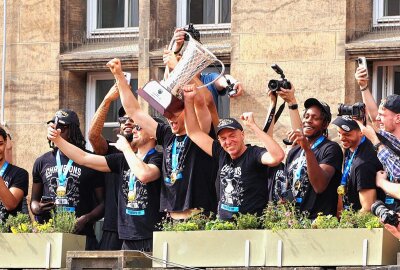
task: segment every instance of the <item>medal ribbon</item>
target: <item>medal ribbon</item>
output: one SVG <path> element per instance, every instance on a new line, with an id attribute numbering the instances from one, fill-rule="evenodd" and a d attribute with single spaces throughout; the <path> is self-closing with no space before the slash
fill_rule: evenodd
<path id="1" fill-rule="evenodd" d="M 365 140 L 365 136 L 363 136 L 359 144 L 351 156 L 350 159 L 346 158 L 344 169 L 341 180 L 341 185 L 346 186 L 347 182 L 347 179 L 349 175 L 352 163 L 359 147 Z"/>
<path id="2" fill-rule="evenodd" d="M 62 167 L 62 165 L 60 157 L 60 151 L 58 150 L 56 155 L 56 159 L 58 174 L 58 186 L 61 186 L 66 187 L 66 177 L 72 165 L 73 162 L 70 158 L 63 172 Z"/>
<path id="3" fill-rule="evenodd" d="M 6 169 L 7 169 L 7 168 L 9 164 L 6 160 L 5 162 L 0 169 L 0 177 L 3 177 L 4 174 Z"/>
<path id="4" fill-rule="evenodd" d="M 129 186 L 129 191 L 133 191 L 135 188 L 136 181 L 136 177 L 132 171 L 131 171 L 128 184 Z M 152 154 L 156 151 L 155 148 L 152 148 L 152 149 L 148 151 L 144 157 L 143 156 L 142 161 L 148 156 Z"/>
<path id="5" fill-rule="evenodd" d="M 300 179 L 306 162 L 305 153 L 304 149 L 303 149 L 300 154 L 300 156 L 297 163 L 298 163 L 296 168 L 295 175 L 293 181 L 293 188 L 295 185 L 296 181 Z M 325 139 L 325 136 L 321 135 L 315 142 L 311 147 L 311 149 L 312 151 L 316 149 Z M 302 200 L 303 199 L 298 196 L 296 196 L 296 202 L 301 203 Z"/>

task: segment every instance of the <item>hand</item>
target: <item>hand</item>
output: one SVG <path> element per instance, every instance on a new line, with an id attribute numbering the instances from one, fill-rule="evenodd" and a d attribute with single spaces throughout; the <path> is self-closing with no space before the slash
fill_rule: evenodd
<path id="1" fill-rule="evenodd" d="M 234 98 L 235 98 L 240 96 L 244 94 L 244 88 L 241 82 L 237 81 L 234 84 L 233 89 L 236 90 L 236 94 L 234 94 L 229 97 Z"/>
<path id="2" fill-rule="evenodd" d="M 381 188 L 384 182 L 387 181 L 387 173 L 385 171 L 381 170 L 376 173 L 376 186 Z"/>
<path id="3" fill-rule="evenodd" d="M 124 77 L 122 70 L 122 67 L 120 59 L 116 58 L 110 60 L 106 65 L 110 70 L 113 74 L 115 76 L 119 75 L 120 76 L 122 75 Z"/>
<path id="4" fill-rule="evenodd" d="M 370 125 L 364 126 L 363 122 L 362 121 L 358 119 L 354 119 L 357 123 L 360 128 L 361 132 L 371 141 L 371 143 L 375 145 L 375 144 L 379 143 L 379 139 L 376 134 L 376 132 L 372 126 Z"/>
<path id="5" fill-rule="evenodd" d="M 367 69 L 365 67 L 359 66 L 356 71 L 355 76 L 356 81 L 357 81 L 360 88 L 363 88 L 367 86 L 369 78 L 368 79 Z"/>
<path id="6" fill-rule="evenodd" d="M 189 84 L 182 87 L 182 88 L 184 95 L 184 101 L 193 102 L 195 98 L 197 93 L 196 88 L 194 84 Z"/>
<path id="7" fill-rule="evenodd" d="M 54 142 L 58 139 L 61 132 L 61 130 L 59 129 L 56 130 L 55 127 L 55 123 L 49 123 L 47 129 L 47 137 L 50 141 Z"/>
<path id="8" fill-rule="evenodd" d="M 109 90 L 105 97 L 104 98 L 105 101 L 110 101 L 108 102 L 116 101 L 119 97 L 119 93 L 118 88 L 116 84 L 114 84 Z"/>
<path id="9" fill-rule="evenodd" d="M 172 70 L 175 68 L 178 62 L 179 61 L 177 57 L 174 53 L 173 51 L 168 50 L 164 50 L 163 59 L 163 63 L 168 66 L 169 69 Z"/>
<path id="10" fill-rule="evenodd" d="M 108 144 L 116 147 L 116 148 L 122 152 L 126 151 L 127 150 L 131 149 L 130 143 L 129 143 L 125 137 L 119 134 L 117 134 L 118 140 L 114 143 L 110 143 Z"/>
<path id="11" fill-rule="evenodd" d="M 174 36 L 173 37 L 175 42 L 175 46 L 174 50 L 175 52 L 179 50 L 182 47 L 185 40 L 185 37 L 186 33 L 184 33 L 184 29 L 182 28 L 176 28 L 174 32 Z"/>
<path id="12" fill-rule="evenodd" d="M 399 239 L 400 239 L 400 225 L 396 227 L 392 225 L 388 224 L 384 224 L 385 229 L 386 229 L 394 236 Z"/>
<path id="13" fill-rule="evenodd" d="M 77 233 L 82 232 L 85 226 L 88 222 L 89 220 L 87 216 L 85 215 L 83 215 L 77 219 L 75 226 L 74 232 Z"/>
<path id="14" fill-rule="evenodd" d="M 240 117 L 240 118 L 243 122 L 245 126 L 251 128 L 255 126 L 256 125 L 254 119 L 253 112 L 247 112 L 243 113 Z"/>
<path id="15" fill-rule="evenodd" d="M 303 134 L 303 133 L 301 129 L 299 129 L 289 132 L 288 137 L 289 141 L 293 142 L 293 145 L 297 144 L 301 145 L 299 146 L 306 151 L 310 150 L 311 148 L 311 147 L 307 139 Z"/>
<path id="16" fill-rule="evenodd" d="M 53 202 L 44 202 L 40 201 L 37 205 L 38 205 L 38 207 L 36 211 L 38 214 L 39 215 L 50 212 L 51 210 L 55 208 L 55 203 Z"/>
<path id="17" fill-rule="evenodd" d="M 282 99 L 290 105 L 298 103 L 296 102 L 295 93 L 295 89 L 292 83 L 290 89 L 286 89 L 281 87 L 279 91 L 276 92 Z"/>
<path id="18" fill-rule="evenodd" d="M 272 91 L 269 89 L 267 89 L 267 94 L 270 99 L 271 103 L 271 104 L 276 105 L 277 103 L 277 97 L 276 92 Z"/>

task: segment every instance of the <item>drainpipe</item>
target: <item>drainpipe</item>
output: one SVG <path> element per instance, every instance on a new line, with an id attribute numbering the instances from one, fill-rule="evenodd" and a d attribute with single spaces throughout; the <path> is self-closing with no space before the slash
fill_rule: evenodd
<path id="1" fill-rule="evenodd" d="M 6 21 L 7 1 L 5 0 L 3 2 L 3 37 L 2 64 L 2 76 L 1 95 L 1 117 L 0 124 L 5 127 L 5 116 L 4 118 L 5 107 L 4 109 L 5 103 L 4 101 L 5 97 L 5 76 L 6 56 Z"/>

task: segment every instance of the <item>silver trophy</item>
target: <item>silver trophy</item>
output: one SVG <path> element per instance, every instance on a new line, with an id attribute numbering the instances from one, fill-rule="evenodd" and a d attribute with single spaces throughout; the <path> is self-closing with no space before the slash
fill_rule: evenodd
<path id="1" fill-rule="evenodd" d="M 223 63 L 211 52 L 200 43 L 194 39 L 189 33 L 185 32 L 190 37 L 187 45 L 180 60 L 172 72 L 169 73 L 168 77 L 159 82 L 154 80 L 147 83 L 142 89 L 138 89 L 138 94 L 144 99 L 156 110 L 165 117 L 169 118 L 181 112 L 184 108 L 183 97 L 181 87 L 190 82 L 194 76 L 216 61 L 220 63 L 222 67 L 220 75 L 213 81 L 201 87 L 206 87 L 216 81 L 224 72 L 225 68 Z M 174 40 L 171 40 L 170 48 L 171 50 Z"/>

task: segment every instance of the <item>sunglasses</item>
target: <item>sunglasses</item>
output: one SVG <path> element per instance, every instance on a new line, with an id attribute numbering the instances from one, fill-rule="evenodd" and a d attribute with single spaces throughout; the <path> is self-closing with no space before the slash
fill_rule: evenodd
<path id="1" fill-rule="evenodd" d="M 132 122 L 135 122 L 129 117 L 123 116 L 125 117 L 118 117 L 118 122 L 121 124 L 125 124 L 128 120 Z"/>

